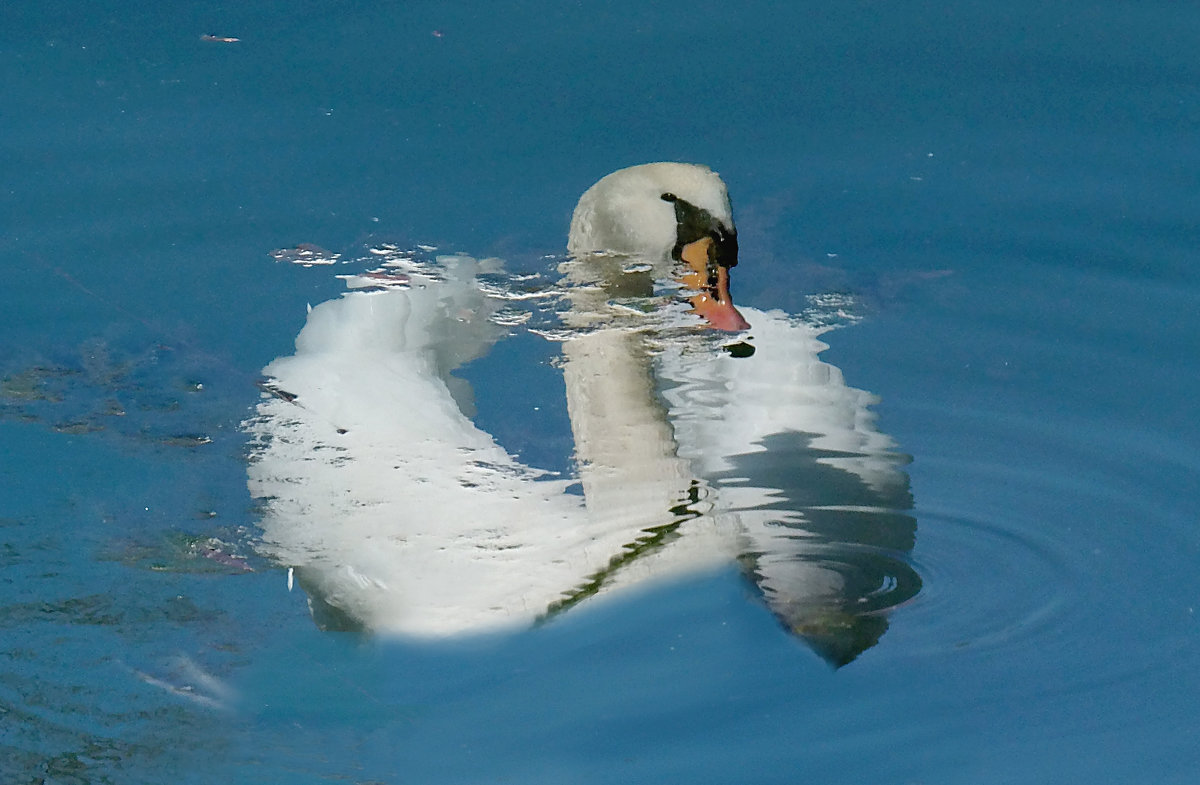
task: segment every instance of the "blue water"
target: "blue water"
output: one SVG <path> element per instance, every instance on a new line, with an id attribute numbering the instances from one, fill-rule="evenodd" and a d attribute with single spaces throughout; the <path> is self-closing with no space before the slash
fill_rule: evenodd
<path id="1" fill-rule="evenodd" d="M 0 780 L 17 783 L 306 782 L 591 782 L 1192 783 L 1200 758 L 1197 484 L 1200 431 L 1192 412 L 1200 364 L 1200 275 L 1196 272 L 1200 13 L 1174 3 L 929 4 L 514 3 L 171 5 L 13 3 L 0 10 L 0 270 Z M 319 630 L 282 569 L 254 551 L 261 511 L 246 489 L 246 438 L 240 427 L 258 401 L 261 368 L 291 351 L 306 310 L 343 290 L 332 269 L 275 263 L 268 252 L 311 242 L 353 258 L 380 241 L 503 257 L 511 271 L 550 271 L 580 192 L 609 170 L 652 160 L 703 161 L 723 174 L 734 201 L 742 253 L 734 284 L 738 302 L 802 313 L 814 292 L 851 294 L 860 319 L 822 337 L 849 384 L 878 394 L 879 427 L 909 455 L 919 595 L 895 611 L 879 643 L 837 671 L 783 629 L 734 568 L 602 602 L 518 635 L 431 648 Z M 570 438 L 550 346 L 523 334 L 469 370 L 487 427 L 531 464 L 569 466 Z M 503 370 L 524 361 L 542 419 L 509 417 Z"/>

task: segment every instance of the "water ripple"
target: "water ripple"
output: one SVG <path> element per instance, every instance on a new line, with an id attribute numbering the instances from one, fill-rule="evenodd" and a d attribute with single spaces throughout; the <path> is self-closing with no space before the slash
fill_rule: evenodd
<path id="1" fill-rule="evenodd" d="M 1025 531 L 1017 531 L 960 513 L 922 511 L 922 534 L 913 559 L 918 572 L 925 577 L 925 588 L 905 623 L 924 630 L 918 636 L 928 646 L 912 653 L 925 655 L 960 649 L 983 650 L 1017 646 L 1046 635 L 1064 620 L 1077 597 L 1073 597 L 1074 568 L 1060 545 Z"/>

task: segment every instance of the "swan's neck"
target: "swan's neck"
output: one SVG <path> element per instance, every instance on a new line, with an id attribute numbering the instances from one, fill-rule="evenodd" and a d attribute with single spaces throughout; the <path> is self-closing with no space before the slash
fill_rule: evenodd
<path id="1" fill-rule="evenodd" d="M 617 330 L 605 330 L 564 343 L 563 350 L 567 401 L 587 507 L 592 517 L 620 517 L 627 525 L 635 517 L 644 517 L 648 526 L 671 522 L 675 517 L 671 511 L 686 494 L 692 475 L 689 463 L 677 456 L 677 447 L 666 411 L 656 397 L 650 357 L 640 334 Z"/>

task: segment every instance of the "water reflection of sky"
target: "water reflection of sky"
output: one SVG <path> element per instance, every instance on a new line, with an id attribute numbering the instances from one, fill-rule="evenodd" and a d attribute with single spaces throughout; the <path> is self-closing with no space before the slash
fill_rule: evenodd
<path id="1" fill-rule="evenodd" d="M 449 4 L 347 8 L 317 3 L 175 10 L 99 3 L 64 14 L 47 5 L 9 4 L 0 27 L 7 186 L 0 190 L 0 379 L 0 626 L 0 780 L 20 782 L 431 780 L 626 781 L 937 781 L 1190 782 L 1196 767 L 1195 417 L 1197 306 L 1194 203 L 1195 21 L 1188 10 L 1112 3 L 894 8 L 855 2 L 831 10 L 746 6 L 512 6 L 502 13 Z M 275 264 L 266 252 L 310 241 L 350 256 L 379 239 L 503 257 L 511 272 L 541 271 L 561 247 L 572 204 L 584 187 L 616 166 L 656 159 L 700 160 L 722 171 L 735 196 L 744 259 L 735 282 L 740 302 L 803 314 L 810 293 L 851 292 L 863 306 L 862 321 L 826 334 L 823 360 L 878 397 L 878 428 L 910 454 L 911 512 L 920 527 L 910 556 L 923 585 L 873 649 L 834 672 L 785 629 L 735 569 L 583 606 L 523 635 L 430 648 L 372 643 L 318 629 L 284 573 L 254 550 L 261 512 L 246 492 L 243 422 L 256 400 L 259 369 L 289 351 L 305 312 L 344 288 L 328 269 Z M 477 422 L 527 464 L 558 471 L 569 464 L 569 424 L 550 342 L 529 334 L 502 342 L 462 371 L 481 394 Z M 523 394 L 501 372 L 518 360 L 532 367 L 528 401 L 541 416 L 511 417 Z M 827 448 L 790 442 L 778 448 L 815 462 Z M 239 44 L 201 42 L 201 33 L 235 34 Z"/>

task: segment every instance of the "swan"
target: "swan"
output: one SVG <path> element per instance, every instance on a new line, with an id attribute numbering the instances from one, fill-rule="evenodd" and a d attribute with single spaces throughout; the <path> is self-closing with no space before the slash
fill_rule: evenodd
<path id="1" fill-rule="evenodd" d="M 915 530 L 903 457 L 874 425 L 871 394 L 846 386 L 839 370 L 820 360 L 822 329 L 782 313 L 733 306 L 729 272 L 737 263 L 737 236 L 726 186 L 713 170 L 694 164 L 656 163 L 623 169 L 602 178 L 582 195 L 572 217 L 562 272 L 569 302 L 560 352 L 579 478 L 557 476 L 523 464 L 473 421 L 472 390 L 451 372 L 485 353 L 508 332 L 495 318 L 503 303 L 480 275 L 500 272 L 494 262 L 441 255 L 433 265 L 397 258 L 387 273 L 349 277 L 344 295 L 311 308 L 293 353 L 266 366 L 263 396 L 244 427 L 250 436 L 249 491 L 263 503 L 261 549 L 299 581 L 318 626 L 425 639 L 516 629 L 626 588 L 736 562 L 750 575 L 776 617 L 836 666 L 851 660 L 883 634 L 887 609 L 917 592 L 920 581 L 899 555 L 910 551 Z M 614 301 L 649 297 L 665 279 L 689 312 L 669 325 Z M 727 350 L 731 332 L 753 345 L 753 352 Z"/>

